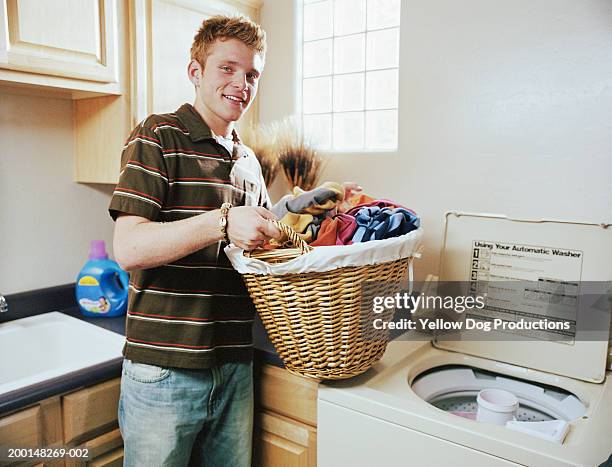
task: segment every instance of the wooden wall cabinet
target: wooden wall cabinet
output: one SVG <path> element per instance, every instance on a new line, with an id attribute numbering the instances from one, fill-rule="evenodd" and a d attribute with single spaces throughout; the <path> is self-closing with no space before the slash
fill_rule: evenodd
<path id="1" fill-rule="evenodd" d="M 120 94 L 118 67 L 117 9 L 115 0 L 55 0 L 51 2 L 35 0 L 2 0 L 0 4 L 0 81 L 55 87 L 106 94 Z"/>

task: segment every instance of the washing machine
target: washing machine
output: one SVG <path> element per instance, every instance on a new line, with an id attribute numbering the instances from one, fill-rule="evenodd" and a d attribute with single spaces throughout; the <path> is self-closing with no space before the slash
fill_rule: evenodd
<path id="1" fill-rule="evenodd" d="M 439 280 L 460 281 L 468 288 L 489 286 L 489 296 L 496 305 L 475 311 L 475 317 L 484 321 L 490 314 L 519 322 L 522 313 L 541 319 L 545 315 L 553 321 L 573 323 L 561 338 L 548 335 L 545 330 L 526 339 L 525 331 L 491 331 L 486 339 L 470 338 L 470 332 L 464 330 L 462 336 L 447 333 L 431 336 L 417 330 L 410 330 L 390 343 L 382 359 L 367 372 L 349 380 L 321 384 L 318 393 L 318 467 L 357 466 L 599 466 L 612 455 L 612 373 L 606 360 L 609 354 L 610 305 L 608 293 L 598 297 L 598 311 L 585 318 L 582 311 L 571 314 L 578 308 L 556 306 L 586 299 L 575 288 L 595 283 L 604 293 L 612 275 L 612 227 L 608 224 L 571 221 L 515 219 L 499 215 L 450 212 L 446 214 L 440 262 Z M 512 393 L 520 402 L 512 420 L 502 425 L 476 421 L 478 393 L 484 389 L 499 389 Z M 495 287 L 497 283 L 522 280 L 537 284 L 538 290 L 523 291 L 528 309 L 499 305 Z"/>

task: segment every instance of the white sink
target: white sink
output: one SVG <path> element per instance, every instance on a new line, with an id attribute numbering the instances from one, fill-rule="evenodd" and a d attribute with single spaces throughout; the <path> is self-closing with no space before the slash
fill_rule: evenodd
<path id="1" fill-rule="evenodd" d="M 0 324 L 0 395 L 75 371 L 121 357 L 125 337 L 118 334 L 58 312 L 52 312 Z"/>

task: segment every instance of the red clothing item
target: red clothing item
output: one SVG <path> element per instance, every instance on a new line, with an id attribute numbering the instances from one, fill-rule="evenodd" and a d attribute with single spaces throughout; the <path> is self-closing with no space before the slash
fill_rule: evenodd
<path id="1" fill-rule="evenodd" d="M 309 244 L 312 246 L 348 245 L 352 243 L 350 239 L 351 239 L 357 227 L 355 217 L 345 214 L 340 213 L 334 216 L 326 218 L 321 225 L 315 241 Z"/>

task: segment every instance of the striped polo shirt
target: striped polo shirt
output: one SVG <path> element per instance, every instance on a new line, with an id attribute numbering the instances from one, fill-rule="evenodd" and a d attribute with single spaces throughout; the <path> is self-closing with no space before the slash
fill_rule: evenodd
<path id="1" fill-rule="evenodd" d="M 252 327 L 254 308 L 242 279 L 232 267 L 223 251 L 224 243 L 218 242 L 172 263 L 149 269 L 133 271 L 130 275 L 125 347 L 124 356 L 133 361 L 161 366 L 198 369 L 211 367 L 225 362 L 249 360 L 252 356 Z M 110 204 L 109 211 L 114 220 L 121 213 L 140 216 L 156 222 L 171 222 L 220 208 L 222 203 L 229 202 L 236 206 L 269 206 L 269 200 L 259 164 L 253 152 L 241 143 L 235 131 L 231 140 L 214 135 L 192 105 L 184 104 L 175 113 L 151 115 L 133 130 L 123 149 L 121 174 Z"/>

